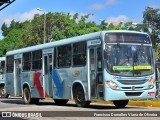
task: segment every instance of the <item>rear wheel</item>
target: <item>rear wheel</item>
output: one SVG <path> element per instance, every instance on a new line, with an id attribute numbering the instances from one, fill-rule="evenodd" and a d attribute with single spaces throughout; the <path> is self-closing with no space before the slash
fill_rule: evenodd
<path id="1" fill-rule="evenodd" d="M 117 108 L 123 108 L 128 104 L 129 100 L 115 100 L 117 101 L 113 101 L 113 103 L 116 107 Z"/>
<path id="2" fill-rule="evenodd" d="M 8 98 L 9 96 L 9 94 L 5 93 L 4 98 Z"/>
<path id="3" fill-rule="evenodd" d="M 23 95 L 24 103 L 27 104 L 38 104 L 39 102 L 39 98 L 31 98 L 31 96 L 30 91 L 28 87 L 26 87 L 25 89 L 24 87 Z"/>
<path id="4" fill-rule="evenodd" d="M 69 101 L 66 99 L 54 99 L 55 103 L 55 104 L 60 105 L 64 105 Z"/>
<path id="5" fill-rule="evenodd" d="M 0 86 L 0 97 L 4 97 L 5 95 L 4 86 Z"/>
<path id="6" fill-rule="evenodd" d="M 0 86 L 0 97 L 4 98 L 8 98 L 9 96 L 9 94 L 5 93 L 4 86 Z"/>
<path id="7" fill-rule="evenodd" d="M 74 98 L 75 102 L 78 107 L 85 107 L 89 106 L 90 102 L 91 101 L 86 101 L 85 98 L 84 90 L 83 89 L 81 86 L 78 86 L 75 90 L 74 94 Z"/>

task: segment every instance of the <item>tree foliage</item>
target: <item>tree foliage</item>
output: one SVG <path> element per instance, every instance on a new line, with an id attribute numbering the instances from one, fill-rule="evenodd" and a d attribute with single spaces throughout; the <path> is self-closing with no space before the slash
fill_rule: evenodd
<path id="1" fill-rule="evenodd" d="M 159 52 L 160 48 L 160 44 L 159 46 L 160 40 L 160 10 L 159 8 L 155 8 L 147 7 L 146 8 L 143 15 L 144 19 L 143 22 L 148 28 L 148 32 L 150 35 L 153 45 L 154 48 L 156 52 L 156 56 L 159 61 L 160 59 L 160 50 Z"/>
<path id="2" fill-rule="evenodd" d="M 160 10 L 159 8 L 155 8 L 147 7 L 143 15 L 144 19 L 143 21 L 145 25 L 146 24 L 150 30 L 148 32 L 150 35 L 151 36 L 154 47 L 156 47 L 156 43 L 160 42 L 160 38 L 157 36 L 160 35 Z"/>
<path id="3" fill-rule="evenodd" d="M 44 15 L 35 14 L 33 19 L 29 21 L 21 22 L 13 20 L 12 20 L 10 25 L 8 27 L 5 22 L 1 27 L 2 33 L 4 37 L 0 42 L 0 56 L 4 56 L 7 51 L 25 47 L 26 47 L 44 43 L 44 19 L 46 16 L 46 20 L 45 25 L 46 25 L 45 34 L 46 34 L 45 39 L 46 42 L 56 41 L 61 39 L 68 38 L 85 34 L 98 31 L 105 30 L 133 30 L 140 31 L 149 32 L 153 41 L 157 42 L 157 36 L 159 32 L 159 23 L 156 22 L 160 22 L 159 17 L 159 11 L 154 9 L 146 8 L 146 9 L 144 13 L 144 24 L 139 24 L 135 25 L 134 26 L 132 22 L 127 22 L 125 23 L 121 22 L 118 24 L 109 23 L 105 21 L 101 21 L 101 25 L 97 25 L 94 21 L 89 21 L 88 19 L 93 15 L 91 14 L 84 15 L 80 15 L 77 13 L 73 14 L 73 15 L 69 13 L 57 12 L 52 13 L 50 12 Z M 148 29 L 149 26 L 152 30 L 151 33 Z M 154 13 L 153 15 L 150 13 Z"/>

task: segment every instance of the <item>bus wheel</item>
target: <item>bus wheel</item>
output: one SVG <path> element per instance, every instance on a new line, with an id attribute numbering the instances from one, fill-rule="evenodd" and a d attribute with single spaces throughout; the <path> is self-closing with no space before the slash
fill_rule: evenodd
<path id="1" fill-rule="evenodd" d="M 117 100 L 113 101 L 113 103 L 116 107 L 117 108 L 123 108 L 128 104 L 129 100 Z"/>
<path id="2" fill-rule="evenodd" d="M 4 98 L 8 98 L 9 96 L 9 94 L 5 93 Z"/>
<path id="3" fill-rule="evenodd" d="M 31 95 L 28 87 L 25 87 L 23 93 L 23 97 L 25 105 L 26 104 L 38 104 L 39 102 L 39 98 L 31 98 Z"/>
<path id="4" fill-rule="evenodd" d="M 0 86 L 0 97 L 5 97 L 4 86 Z"/>
<path id="5" fill-rule="evenodd" d="M 25 87 L 23 91 L 23 95 L 24 103 L 27 104 L 31 104 L 32 100 L 31 102 L 31 95 L 28 87 Z"/>
<path id="6" fill-rule="evenodd" d="M 78 107 L 85 107 L 89 106 L 90 102 L 91 101 L 85 101 L 85 96 L 83 88 L 80 86 L 78 86 L 75 90 L 74 94 L 74 98 L 75 102 Z"/>
<path id="7" fill-rule="evenodd" d="M 64 105 L 69 101 L 66 99 L 54 99 L 55 104 L 60 105 Z"/>

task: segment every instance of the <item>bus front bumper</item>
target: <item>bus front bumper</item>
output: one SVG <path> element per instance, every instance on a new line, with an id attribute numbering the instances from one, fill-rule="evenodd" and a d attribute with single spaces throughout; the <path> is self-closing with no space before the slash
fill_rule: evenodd
<path id="1" fill-rule="evenodd" d="M 156 91 L 156 87 L 154 87 L 154 88 L 146 90 L 129 91 L 114 90 L 110 88 L 105 89 L 104 100 L 108 101 L 117 100 L 125 100 L 140 99 L 154 99 L 155 97 Z"/>

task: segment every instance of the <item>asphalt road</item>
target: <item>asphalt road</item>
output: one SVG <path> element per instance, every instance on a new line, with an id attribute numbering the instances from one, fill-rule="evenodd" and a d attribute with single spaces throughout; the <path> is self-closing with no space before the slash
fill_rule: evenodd
<path id="1" fill-rule="evenodd" d="M 120 109 L 116 109 L 114 105 L 108 104 L 103 104 L 91 103 L 90 107 L 84 108 L 76 107 L 75 103 L 71 101 L 64 106 L 60 106 L 56 105 L 55 104 L 53 100 L 47 100 L 39 101 L 41 102 L 37 105 L 24 105 L 24 101 L 19 98 L 11 98 L 7 99 L 0 98 L 0 116 L 12 116 L 12 118 L 13 119 L 18 120 L 16 119 L 23 120 L 21 119 L 42 120 L 80 120 L 78 119 L 84 120 L 82 119 L 89 120 L 107 120 L 105 119 L 114 120 L 133 120 L 137 119 L 146 120 L 156 120 L 160 119 L 160 108 L 156 107 L 145 107 L 127 106 L 126 108 Z M 9 120 L 11 119 L 10 117 L 0 117 L 0 120 L 2 119 Z"/>

